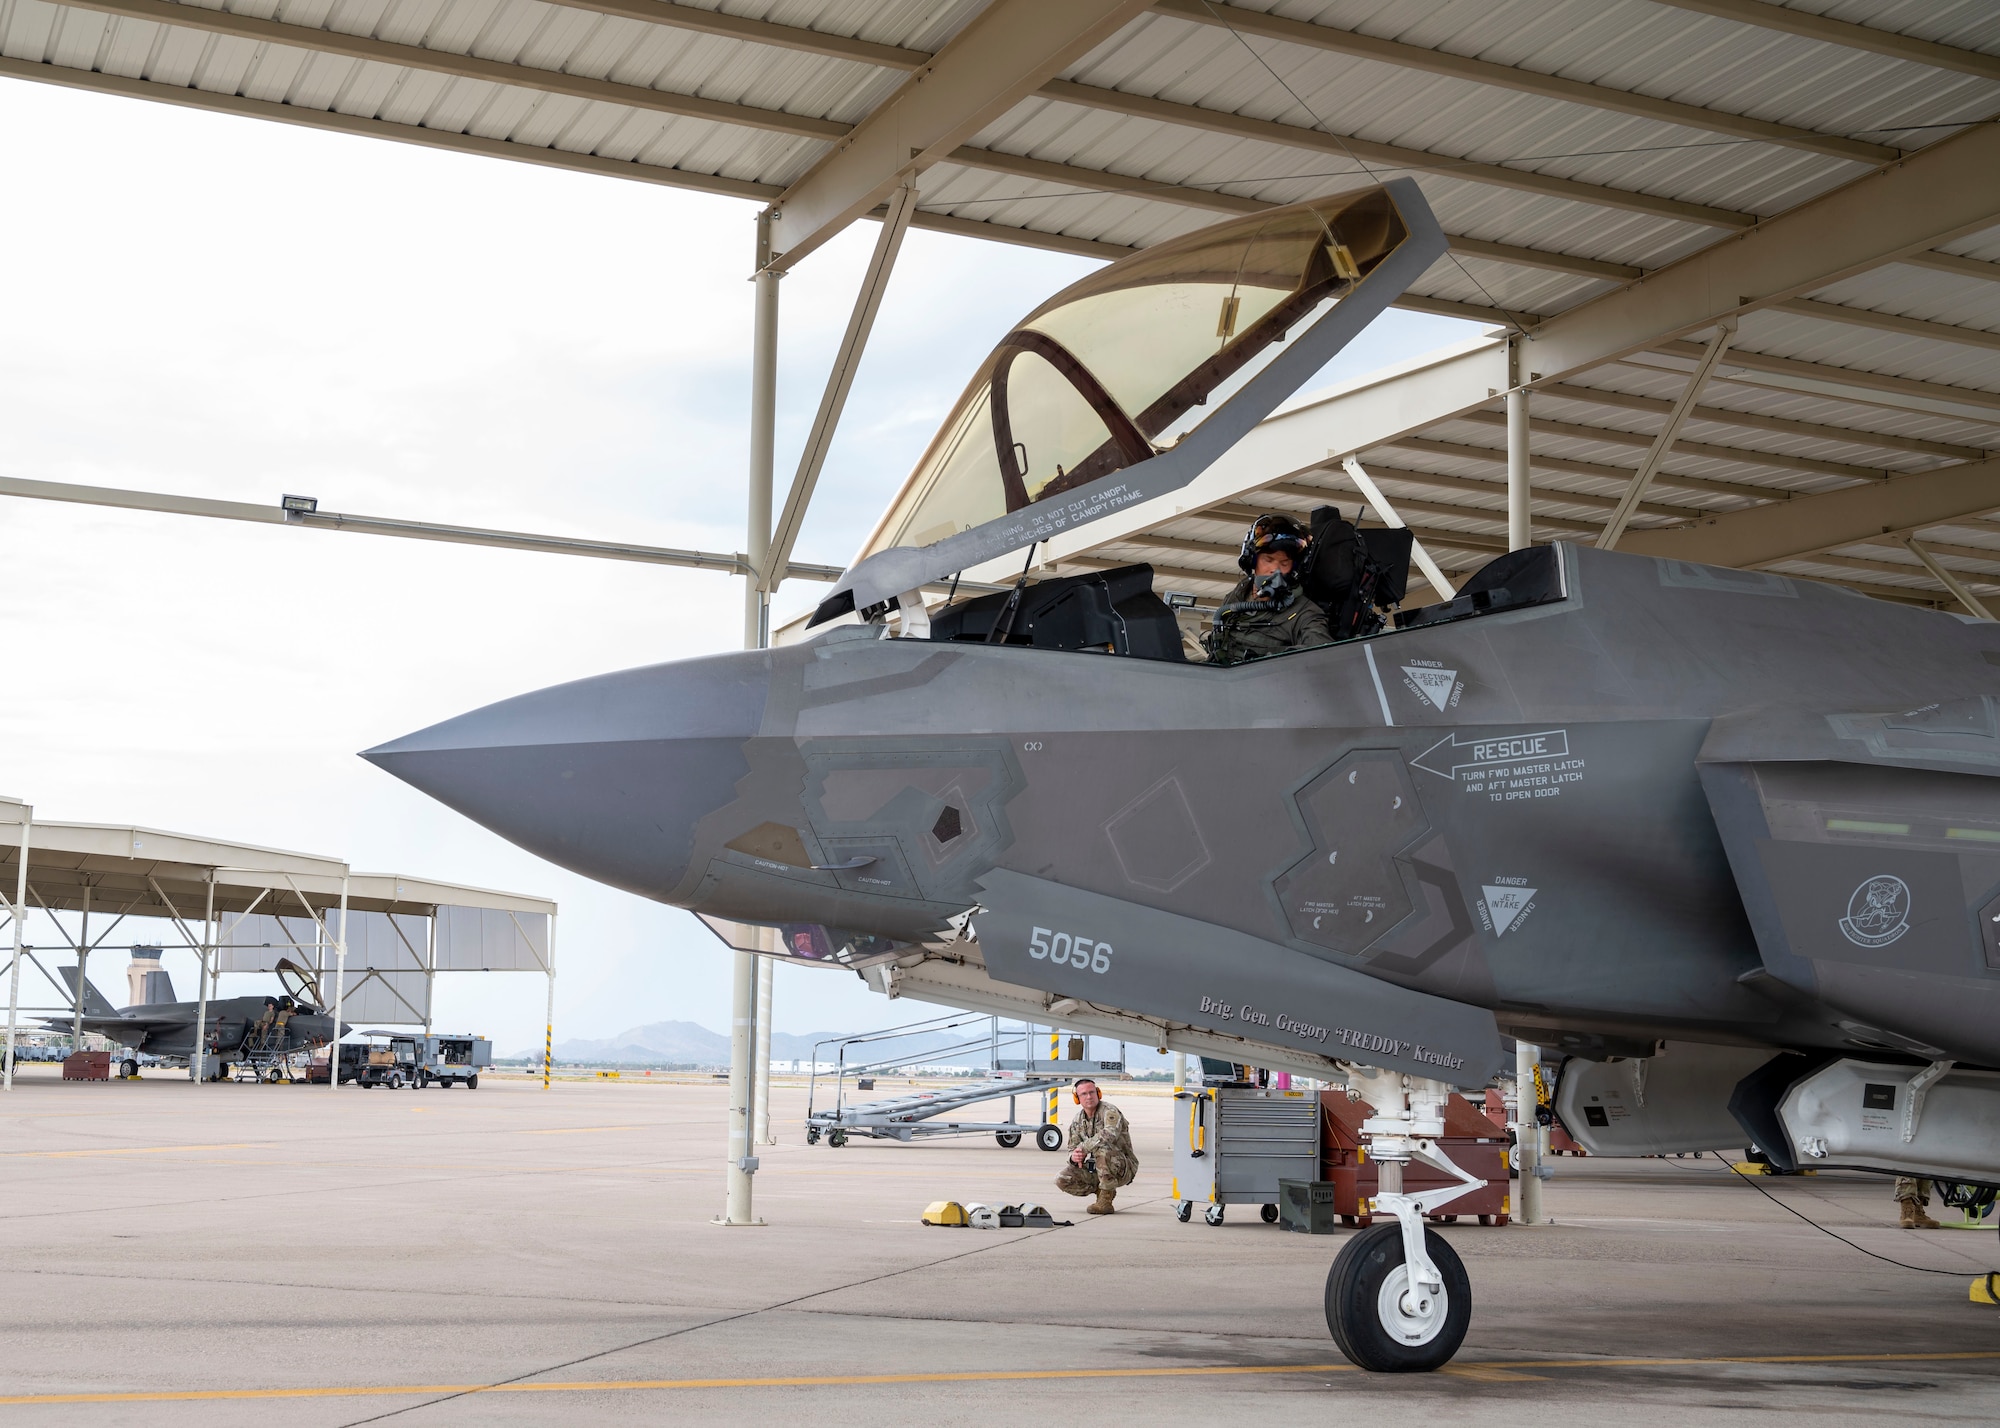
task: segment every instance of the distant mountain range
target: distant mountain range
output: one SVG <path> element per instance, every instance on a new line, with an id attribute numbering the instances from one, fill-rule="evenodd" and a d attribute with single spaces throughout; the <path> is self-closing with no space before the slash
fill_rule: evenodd
<path id="1" fill-rule="evenodd" d="M 649 1066 L 676 1065 L 720 1069 L 729 1062 L 729 1037 L 687 1021 L 665 1021 L 635 1027 L 605 1039 L 571 1039 L 553 1047 L 557 1062 Z M 878 1046 L 851 1047 L 846 1060 L 852 1065 L 893 1055 L 957 1065 L 985 1067 L 989 1057 L 983 1046 L 952 1053 L 943 1049 L 972 1040 L 973 1027 L 964 1030 L 904 1038 Z M 815 1043 L 836 1040 L 840 1033 L 820 1032 L 800 1035 L 773 1031 L 769 1053 L 774 1060 L 809 1060 L 815 1055 Z M 1128 1062 L 1140 1069 L 1169 1064 L 1169 1060 L 1149 1047 L 1127 1047 Z M 1101 1058 L 1116 1055 L 1116 1044 L 1104 1038 L 1093 1038 L 1092 1051 Z M 539 1059 L 539 1047 L 513 1052 L 508 1059 Z M 1003 1045 L 1003 1055 L 1020 1056 L 1018 1039 L 1012 1049 Z M 831 1059 L 833 1048 L 827 1047 L 818 1054 Z"/>

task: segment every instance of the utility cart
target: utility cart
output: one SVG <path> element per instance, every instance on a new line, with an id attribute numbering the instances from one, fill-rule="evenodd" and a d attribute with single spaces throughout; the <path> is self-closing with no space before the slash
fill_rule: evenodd
<path id="1" fill-rule="evenodd" d="M 1202 1058 L 1202 1084 L 1175 1092 L 1174 1155 L 1171 1195 L 1180 1221 L 1188 1222 L 1199 1204 L 1207 1225 L 1222 1225 L 1227 1204 L 1256 1204 L 1265 1223 L 1277 1223 L 1280 1180 L 1314 1181 L 1320 1177 L 1319 1101 L 1311 1092 L 1258 1087 L 1244 1066 Z"/>

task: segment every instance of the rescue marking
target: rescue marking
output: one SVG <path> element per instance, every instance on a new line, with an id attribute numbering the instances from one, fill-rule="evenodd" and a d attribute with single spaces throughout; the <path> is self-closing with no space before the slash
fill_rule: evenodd
<path id="1" fill-rule="evenodd" d="M 1360 1372 L 1352 1363 L 1332 1363 L 974 1371 L 866 1375 L 713 1378 L 709 1379 L 517 1382 L 502 1384 L 439 1384 L 314 1386 L 281 1388 L 174 1390 L 0 1396 L 0 1407 L 45 1404 L 116 1403 L 524 1393 L 692 1390 L 727 1388 L 865 1386 L 872 1385 L 1090 1379 L 1130 1379 Z M 2000 1360 L 2000 1350 L 1976 1351 L 1556 1360 L 1470 1361 L 1457 1367 L 1476 1370 L 1522 1370 L 1689 1367 L 1711 1365 L 1815 1365 L 1973 1362 Z"/>
<path id="2" fill-rule="evenodd" d="M 1567 786 L 1582 782 L 1588 764 L 1581 758 L 1571 756 L 1569 734 L 1565 728 L 1517 735 L 1462 737 L 1454 732 L 1409 761 L 1411 766 L 1458 783 L 1465 794 L 1484 794 L 1490 802 L 1528 801 L 1560 796 Z"/>

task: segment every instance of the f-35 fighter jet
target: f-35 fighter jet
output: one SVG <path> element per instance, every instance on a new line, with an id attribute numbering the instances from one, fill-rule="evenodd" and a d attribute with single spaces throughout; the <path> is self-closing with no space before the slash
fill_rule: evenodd
<path id="1" fill-rule="evenodd" d="M 312 1050 L 333 1039 L 333 1019 L 319 1004 L 318 986 L 310 974 L 287 959 L 281 959 L 278 973 L 287 990 L 278 996 L 258 995 L 208 1000 L 203 1025 L 206 1073 L 211 1080 L 227 1076 L 231 1060 L 243 1060 L 264 1067 L 294 1052 Z M 169 1000 L 117 1010 L 88 979 L 81 987 L 82 1030 L 111 1038 L 129 1049 L 122 1074 L 137 1074 L 136 1053 L 193 1064 L 200 1003 Z M 59 970 L 73 995 L 78 995 L 78 968 L 62 966 Z M 44 1024 L 53 1031 L 69 1032 L 75 1024 L 72 1019 L 49 1019 Z"/>
<path id="2" fill-rule="evenodd" d="M 1566 1127 L 1591 1150 L 1629 1154 L 1756 1145 L 1774 1162 L 2000 1181 L 2000 628 L 1777 576 L 1552 545 L 1497 558 L 1448 603 L 1396 614 L 1393 629 L 1230 667 L 1190 662 L 1146 566 L 1065 578 L 928 612 L 909 591 L 1186 481 L 1314 370 L 1437 253 L 1438 233 L 1413 186 L 1397 184 L 1207 229 L 1110 266 L 1043 305 L 994 351 L 805 643 L 608 674 L 500 702 L 367 752 L 382 767 L 551 862 L 707 917 L 781 928 L 787 955 L 858 968 L 879 989 L 1347 1080 L 1377 1111 L 1367 1124 L 1386 1223 L 1351 1237 L 1329 1280 L 1328 1324 L 1348 1355 L 1373 1370 L 1431 1369 L 1451 1358 L 1470 1316 L 1470 1285 L 1450 1245 L 1423 1225 L 1459 1188 L 1400 1194 L 1407 1163 L 1458 1173 L 1437 1146 L 1445 1097 L 1500 1075 L 1514 1037 L 1567 1056 L 1555 1099 Z"/>

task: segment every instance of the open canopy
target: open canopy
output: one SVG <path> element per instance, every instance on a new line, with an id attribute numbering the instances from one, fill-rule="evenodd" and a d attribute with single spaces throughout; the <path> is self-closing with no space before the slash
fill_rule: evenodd
<path id="1" fill-rule="evenodd" d="M 1040 306 L 1002 340 L 982 364 L 862 553 L 896 546 L 924 546 L 1136 464 L 1199 424 L 1209 398 L 1262 359 L 1302 320 L 1352 287 L 1407 235 L 1385 190 L 1372 189 L 1255 214 L 1174 239 L 1088 276 Z"/>
<path id="2" fill-rule="evenodd" d="M 1235 219 L 1155 246 L 1085 278 L 1046 302 L 1009 333 L 986 358 L 820 618 L 869 607 L 905 590 L 1185 485 L 1339 351 L 1442 252 L 1445 242 L 1414 184 L 1399 182 Z"/>

